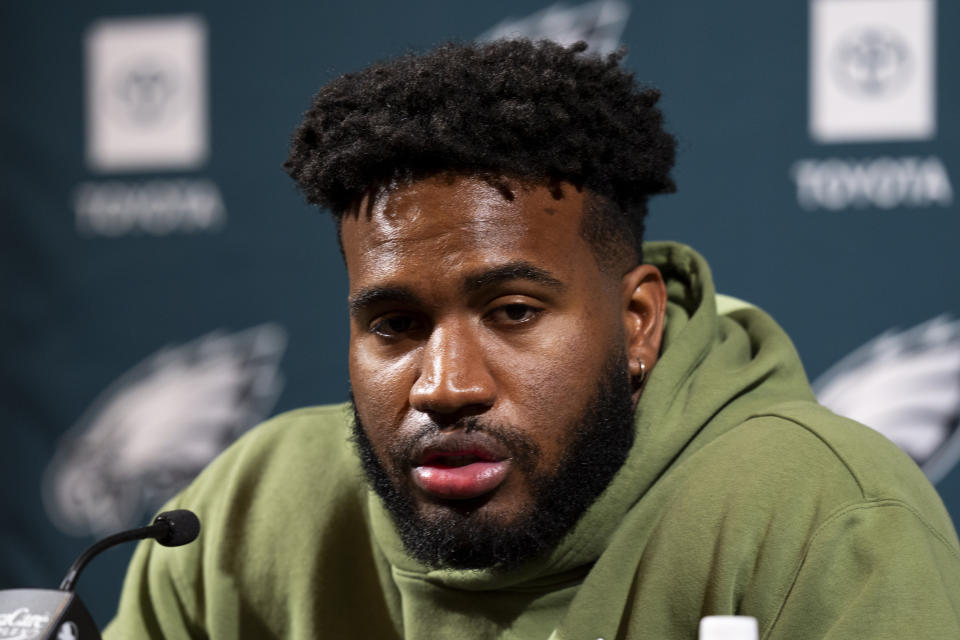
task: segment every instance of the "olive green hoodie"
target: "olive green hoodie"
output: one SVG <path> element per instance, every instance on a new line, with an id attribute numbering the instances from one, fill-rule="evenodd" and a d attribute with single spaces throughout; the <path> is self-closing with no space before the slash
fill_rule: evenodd
<path id="1" fill-rule="evenodd" d="M 552 552 L 510 572 L 429 570 L 407 557 L 378 498 L 367 490 L 349 436 L 351 414 L 346 406 L 310 408 L 283 415 L 251 431 L 222 455 L 168 506 L 195 509 L 204 525 L 200 539 L 186 548 L 169 549 L 145 542 L 130 566 L 117 616 L 105 634 L 106 639 L 151 638 L 494 638 L 586 640 L 624 638 L 696 638 L 699 618 L 715 613 L 756 616 L 762 638 L 960 638 L 960 549 L 951 521 L 936 493 L 913 463 L 879 434 L 817 406 L 790 340 L 768 315 L 754 307 L 716 294 L 706 262 L 687 247 L 669 243 L 650 243 L 644 253 L 667 279 L 669 303 L 662 355 L 650 377 L 637 410 L 635 443 L 624 467 L 572 531 Z"/>

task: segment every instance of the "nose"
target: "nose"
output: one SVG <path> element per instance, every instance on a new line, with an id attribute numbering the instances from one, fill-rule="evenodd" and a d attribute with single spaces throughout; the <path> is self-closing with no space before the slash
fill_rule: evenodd
<path id="1" fill-rule="evenodd" d="M 411 407 L 419 411 L 449 418 L 458 418 L 462 415 L 473 415 L 483 412 L 495 403 L 497 391 L 495 381 L 486 363 L 476 330 L 469 327 L 467 322 L 452 321 L 435 325 L 429 338 L 422 348 L 419 375 L 410 392 Z"/>

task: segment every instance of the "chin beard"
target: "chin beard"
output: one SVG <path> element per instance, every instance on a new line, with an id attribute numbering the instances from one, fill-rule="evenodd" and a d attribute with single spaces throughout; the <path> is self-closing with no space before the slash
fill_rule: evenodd
<path id="1" fill-rule="evenodd" d="M 491 568 L 510 569 L 555 547 L 607 487 L 626 459 L 634 439 L 634 412 L 625 354 L 621 351 L 609 358 L 604 367 L 595 392 L 582 414 L 568 429 L 575 431 L 574 437 L 563 453 L 556 471 L 551 474 L 533 473 L 540 450 L 525 436 L 505 427 L 486 425 L 476 418 L 461 420 L 456 426 L 472 431 L 484 431 L 500 441 L 514 453 L 518 469 L 526 472 L 532 491 L 532 499 L 527 510 L 508 523 L 484 513 L 481 509 L 487 498 L 450 502 L 440 515 L 425 516 L 419 513 L 405 480 L 394 481 L 373 448 L 354 406 L 353 440 L 369 483 L 389 512 L 407 552 L 420 563 L 433 568 L 470 569 Z M 393 469 L 405 469 L 405 460 L 394 460 Z"/>

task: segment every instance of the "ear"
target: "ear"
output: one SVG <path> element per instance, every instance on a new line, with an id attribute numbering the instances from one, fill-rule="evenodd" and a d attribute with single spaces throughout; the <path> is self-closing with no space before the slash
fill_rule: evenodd
<path id="1" fill-rule="evenodd" d="M 636 382 L 634 391 L 639 391 L 655 365 L 660 351 L 666 306 L 667 297 L 662 275 L 654 265 L 645 264 L 638 266 L 623 276 L 621 293 L 622 313 L 626 351 L 630 375 Z"/>

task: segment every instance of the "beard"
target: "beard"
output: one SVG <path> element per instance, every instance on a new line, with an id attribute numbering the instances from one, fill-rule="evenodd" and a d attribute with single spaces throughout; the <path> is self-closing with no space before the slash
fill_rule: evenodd
<path id="1" fill-rule="evenodd" d="M 447 502 L 441 514 L 424 515 L 419 513 L 406 477 L 399 475 L 411 466 L 409 453 L 420 439 L 439 432 L 442 428 L 434 422 L 408 441 L 393 444 L 387 454 L 398 476 L 393 478 L 373 448 L 354 405 L 353 439 L 368 481 L 391 515 L 407 553 L 420 563 L 433 568 L 468 569 L 491 568 L 510 569 L 555 547 L 574 526 L 610 483 L 625 461 L 634 440 L 634 411 L 625 353 L 621 350 L 609 357 L 602 370 L 595 392 L 578 418 L 566 426 L 565 433 L 573 432 L 573 438 L 563 452 L 559 463 L 552 473 L 536 472 L 539 447 L 525 435 L 505 426 L 484 423 L 477 417 L 464 418 L 453 426 L 468 431 L 481 431 L 496 439 L 510 451 L 512 464 L 527 476 L 531 490 L 531 498 L 525 512 L 506 523 L 485 513 L 482 508 L 490 496 Z"/>

